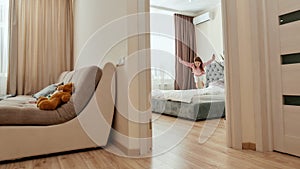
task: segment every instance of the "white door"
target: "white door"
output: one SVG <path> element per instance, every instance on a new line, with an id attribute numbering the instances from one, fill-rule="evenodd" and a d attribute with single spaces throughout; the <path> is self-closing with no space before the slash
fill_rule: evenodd
<path id="1" fill-rule="evenodd" d="M 300 0 L 267 0 L 266 2 L 267 8 L 268 28 L 270 56 L 271 83 L 272 105 L 273 127 L 274 150 L 300 156 Z"/>

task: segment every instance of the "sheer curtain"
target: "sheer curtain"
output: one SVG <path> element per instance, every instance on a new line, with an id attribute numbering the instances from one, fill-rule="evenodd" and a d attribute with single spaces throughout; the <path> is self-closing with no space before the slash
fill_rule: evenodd
<path id="1" fill-rule="evenodd" d="M 174 83 L 175 90 L 179 90 L 196 89 L 195 84 L 193 76 L 191 69 L 183 65 L 178 62 L 178 57 L 185 61 L 189 62 L 193 62 L 194 61 L 194 57 L 196 57 L 196 44 L 195 27 L 193 24 L 193 17 L 183 15 L 179 14 L 175 14 L 175 38 L 176 36 L 175 43 L 175 58 L 176 56 L 175 65 L 175 85 Z"/>
<path id="2" fill-rule="evenodd" d="M 7 78 L 8 52 L 8 8 L 9 0 L 0 0 L 0 96 L 1 96 L 6 94 Z"/>
<path id="3" fill-rule="evenodd" d="M 64 71 L 73 69 L 73 0 L 10 0 L 10 35 L 9 60 L 8 83 L 8 94 L 30 94 L 34 93 L 48 85 L 55 82 L 60 73 Z"/>

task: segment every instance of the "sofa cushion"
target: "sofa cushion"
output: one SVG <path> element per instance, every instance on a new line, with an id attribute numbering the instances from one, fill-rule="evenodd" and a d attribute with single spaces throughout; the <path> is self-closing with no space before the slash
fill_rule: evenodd
<path id="1" fill-rule="evenodd" d="M 72 101 L 69 101 L 68 104 L 65 104 L 59 107 L 58 109 L 50 111 L 41 110 L 36 106 L 34 97 L 29 96 L 18 96 L 10 98 L 0 101 L 0 125 L 50 125 L 59 124 L 73 119 L 76 115 Z"/>

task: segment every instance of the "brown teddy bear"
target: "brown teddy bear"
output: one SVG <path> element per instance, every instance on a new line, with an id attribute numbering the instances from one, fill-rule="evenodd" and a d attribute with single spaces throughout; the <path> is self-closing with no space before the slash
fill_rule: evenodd
<path id="1" fill-rule="evenodd" d="M 39 97 L 39 99 L 37 101 L 37 107 L 42 110 L 54 110 L 59 106 L 69 101 L 71 97 L 73 85 L 73 83 L 66 83 L 68 84 L 58 86 L 56 90 L 52 96 L 48 99 L 47 97 Z"/>

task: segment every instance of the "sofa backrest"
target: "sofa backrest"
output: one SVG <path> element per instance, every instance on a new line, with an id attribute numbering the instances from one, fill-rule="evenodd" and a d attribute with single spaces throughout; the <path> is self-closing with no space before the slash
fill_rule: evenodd
<path id="1" fill-rule="evenodd" d="M 72 102 L 74 105 L 75 110 L 77 115 L 82 111 L 89 101 L 93 95 L 96 88 L 100 80 L 102 75 L 102 71 L 99 67 L 95 66 L 87 66 L 89 67 L 84 67 L 73 71 L 67 72 L 63 72 L 59 78 L 58 81 L 60 82 L 64 82 L 64 84 L 71 82 L 75 83 L 74 84 L 74 88 L 72 96 Z"/>
<path id="2" fill-rule="evenodd" d="M 62 72 L 59 77 L 57 81 L 57 83 L 59 83 L 63 82 L 63 84 L 69 83 L 71 80 L 73 76 L 74 72 L 75 71 L 64 71 L 66 72 Z"/>

